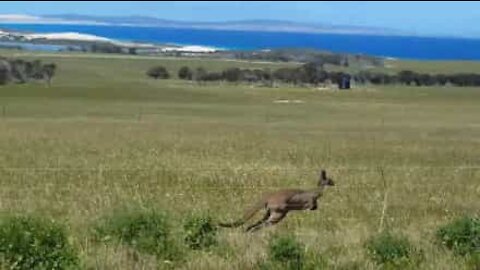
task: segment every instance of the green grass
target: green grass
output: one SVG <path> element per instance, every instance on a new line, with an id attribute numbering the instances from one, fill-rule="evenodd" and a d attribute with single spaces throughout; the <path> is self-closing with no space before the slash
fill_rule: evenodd
<path id="1" fill-rule="evenodd" d="M 164 65 L 174 74 L 181 65 L 203 66 L 211 70 L 220 70 L 228 66 L 257 67 L 273 67 L 277 64 L 185 59 L 162 59 L 122 57 L 102 58 L 96 55 L 57 55 L 20 52 L 22 56 L 56 62 L 59 69 L 50 89 L 41 84 L 0 86 L 0 106 L 5 106 L 5 116 L 0 118 L 0 211 L 6 213 L 34 213 L 69 223 L 76 244 L 87 267 L 103 269 L 130 269 L 151 266 L 155 259 L 150 257 L 132 258 L 126 248 L 100 245 L 91 240 L 90 227 L 120 205 L 137 204 L 168 211 L 177 222 L 192 212 L 209 212 L 216 221 L 232 220 L 263 192 L 284 187 L 312 187 L 315 183 L 319 168 L 326 168 L 338 185 L 325 192 L 318 211 L 292 214 L 278 225 L 250 236 L 234 229 L 219 230 L 218 239 L 230 248 L 227 255 L 204 252 L 195 253 L 181 266 L 185 269 L 248 269 L 265 259 L 268 251 L 268 241 L 270 233 L 293 233 L 309 252 L 321 254 L 332 268 L 354 265 L 364 269 L 375 269 L 374 264 L 365 256 L 364 243 L 378 231 L 383 205 L 384 185 L 378 169 L 384 169 L 388 188 L 385 227 L 402 233 L 425 252 L 424 269 L 466 269 L 465 259 L 456 257 L 435 244 L 435 231 L 439 226 L 461 215 L 478 214 L 480 185 L 480 123 L 479 88 L 411 87 L 369 87 L 343 92 L 286 87 L 274 88 L 212 83 L 203 86 L 174 79 L 157 81 L 146 78 L 145 71 L 153 65 Z M 304 104 L 275 104 L 276 99 L 301 99 Z M 428 68 L 419 62 L 418 70 Z"/>
<path id="2" fill-rule="evenodd" d="M 404 70 L 411 70 L 422 73 L 439 74 L 471 73 L 480 73 L 480 62 L 476 61 L 400 61 L 395 60 L 395 61 L 386 61 L 386 67 L 391 70 L 398 72 Z"/>

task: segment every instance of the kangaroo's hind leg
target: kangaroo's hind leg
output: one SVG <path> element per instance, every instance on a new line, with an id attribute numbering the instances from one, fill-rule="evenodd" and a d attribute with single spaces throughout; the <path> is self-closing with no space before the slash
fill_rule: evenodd
<path id="1" fill-rule="evenodd" d="M 269 218 L 271 214 L 271 213 L 270 209 L 267 209 L 264 216 L 263 215 L 262 219 L 257 222 L 253 224 L 248 227 L 247 226 L 246 232 L 249 232 L 258 230 Z"/>
<path id="2" fill-rule="evenodd" d="M 268 219 L 266 223 L 268 226 L 276 224 L 282 220 L 282 219 L 286 217 L 287 213 L 287 211 L 273 211 L 273 212 Z"/>
<path id="3" fill-rule="evenodd" d="M 257 226 L 253 227 L 249 230 L 251 232 L 256 231 L 264 227 L 273 225 L 278 223 L 279 222 L 286 216 L 287 212 L 285 211 L 277 211 L 273 210 L 270 214 L 266 221 L 259 223 Z"/>

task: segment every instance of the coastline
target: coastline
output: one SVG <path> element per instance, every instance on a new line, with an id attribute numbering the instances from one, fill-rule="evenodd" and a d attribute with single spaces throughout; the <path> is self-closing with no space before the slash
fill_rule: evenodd
<path id="1" fill-rule="evenodd" d="M 55 41 L 60 42 L 68 41 L 73 43 L 77 42 L 78 43 L 88 42 L 95 43 L 105 43 L 127 48 L 144 49 L 156 49 L 161 52 L 169 52 L 176 53 L 174 52 L 191 53 L 211 53 L 228 50 L 224 48 L 218 48 L 211 46 L 207 46 L 192 44 L 180 44 L 176 43 L 162 44 L 158 44 L 150 42 L 138 42 L 127 40 L 114 39 L 101 36 L 77 32 L 63 32 L 41 33 L 25 33 L 17 31 L 3 30 L 0 27 L 0 42 L 5 44 L 12 43 L 12 45 L 27 44 L 42 44 L 42 41 L 49 41 L 48 45 L 57 45 L 49 43 L 51 42 L 55 43 Z"/>
<path id="2" fill-rule="evenodd" d="M 141 28 L 118 26 L 90 25 L 55 25 L 0 23 L 0 29 L 9 29 L 19 33 L 33 33 L 83 33 L 111 39 L 110 46 L 122 47 L 123 53 L 128 53 L 129 48 L 136 50 L 141 54 L 181 54 L 186 56 L 190 54 L 206 54 L 218 52 L 260 52 L 266 49 L 275 50 L 313 50 L 339 54 L 362 55 L 384 58 L 389 57 L 408 60 L 480 61 L 480 40 L 439 38 L 415 37 L 351 35 L 331 34 L 314 34 L 231 31 L 166 28 Z M 49 40 L 42 41 L 38 39 L 34 43 L 44 42 L 48 44 L 54 44 Z M 73 41 L 65 42 L 60 43 L 75 46 Z M 84 41 L 78 40 L 82 45 L 91 46 Z"/>

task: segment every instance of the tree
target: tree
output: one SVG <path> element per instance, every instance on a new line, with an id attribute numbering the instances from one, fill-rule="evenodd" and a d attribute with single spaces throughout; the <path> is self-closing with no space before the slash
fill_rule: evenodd
<path id="1" fill-rule="evenodd" d="M 407 70 L 403 70 L 405 71 L 402 71 L 398 74 L 398 78 L 400 82 L 401 83 L 409 85 L 414 81 L 417 76 L 417 75 L 415 72 Z"/>
<path id="2" fill-rule="evenodd" d="M 435 78 L 433 77 L 429 74 L 420 74 L 418 77 L 418 79 L 420 83 L 420 85 L 429 86 L 434 85 L 435 83 Z"/>
<path id="3" fill-rule="evenodd" d="M 192 70 L 188 67 L 186 66 L 184 66 L 180 68 L 178 72 L 178 77 L 181 79 L 188 80 L 192 80 L 193 78 L 193 74 Z"/>
<path id="4" fill-rule="evenodd" d="M 340 84 L 341 83 L 341 79 L 343 75 L 343 73 L 341 72 L 333 72 L 335 71 L 328 73 L 328 77 L 331 82 L 332 83 L 336 84 Z"/>
<path id="5" fill-rule="evenodd" d="M 449 80 L 449 79 L 446 75 L 440 74 L 439 74 L 435 76 L 435 79 L 438 84 L 443 86 L 446 85 Z"/>
<path id="6" fill-rule="evenodd" d="M 209 72 L 205 74 L 204 74 L 202 78 L 203 81 L 221 81 L 223 79 L 223 75 L 221 73 L 217 72 Z"/>
<path id="7" fill-rule="evenodd" d="M 244 81 L 251 83 L 254 83 L 259 81 L 262 80 L 262 75 L 261 70 L 256 70 L 244 69 L 242 70 L 241 71 L 241 80 Z"/>
<path id="8" fill-rule="evenodd" d="M 222 72 L 224 79 L 230 82 L 237 82 L 241 80 L 242 75 L 242 71 L 238 68 L 231 68 L 224 70 L 223 73 Z"/>
<path id="9" fill-rule="evenodd" d="M 279 68 L 281 69 L 277 69 L 273 74 L 273 77 L 278 80 L 288 83 L 292 83 L 296 81 L 296 69 L 290 68 Z"/>
<path id="10" fill-rule="evenodd" d="M 147 71 L 147 76 L 148 76 L 155 79 L 167 79 L 171 77 L 165 67 L 161 66 L 156 66 L 151 68 Z"/>
<path id="11" fill-rule="evenodd" d="M 328 78 L 328 74 L 324 70 L 323 66 L 324 66 L 323 62 L 310 62 L 302 66 L 300 71 L 299 72 L 299 76 L 301 76 L 301 81 L 306 83 L 315 84 L 315 85 L 321 82 L 323 82 Z"/>
<path id="12" fill-rule="evenodd" d="M 0 85 L 2 85 L 7 84 L 10 80 L 11 70 L 11 66 L 9 62 L 5 60 L 1 60 L 0 58 Z"/>
<path id="13" fill-rule="evenodd" d="M 21 60 L 15 60 L 11 62 L 11 73 L 12 77 L 16 80 L 17 83 L 23 83 L 27 82 L 26 66 L 25 61 Z"/>
<path id="14" fill-rule="evenodd" d="M 197 82 L 202 82 L 200 81 L 204 80 L 205 76 L 206 76 L 207 72 L 204 67 L 198 67 L 195 72 L 194 75 L 194 77 Z"/>
<path id="15" fill-rule="evenodd" d="M 122 53 L 122 48 L 113 44 L 109 43 L 95 43 L 90 46 L 90 50 L 93 52 L 106 53 Z"/>
<path id="16" fill-rule="evenodd" d="M 5 69 L 0 69 L 0 85 L 4 85 L 8 83 L 9 81 L 9 72 Z"/>
<path id="17" fill-rule="evenodd" d="M 42 68 L 44 76 L 46 79 L 49 86 L 50 86 L 51 82 L 51 80 L 55 74 L 56 68 L 56 64 L 52 63 L 50 64 L 43 65 L 43 68 Z"/>
<path id="18" fill-rule="evenodd" d="M 314 85 L 317 81 L 317 73 L 318 69 L 316 64 L 311 62 L 306 64 L 305 63 L 302 67 L 302 71 L 304 72 L 304 77 L 302 81 L 309 83 L 314 83 Z"/>
<path id="19" fill-rule="evenodd" d="M 28 78 L 32 78 L 36 80 L 40 80 L 45 78 L 46 75 L 44 71 L 44 67 L 41 62 L 40 60 L 34 60 L 36 61 L 26 63 L 26 73 Z"/>

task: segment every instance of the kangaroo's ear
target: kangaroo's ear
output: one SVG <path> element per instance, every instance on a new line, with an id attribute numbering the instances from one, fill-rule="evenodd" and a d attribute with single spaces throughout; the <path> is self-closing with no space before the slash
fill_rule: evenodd
<path id="1" fill-rule="evenodd" d="M 326 172 L 326 171 L 322 169 L 321 172 L 321 178 L 323 179 L 327 179 Z"/>

